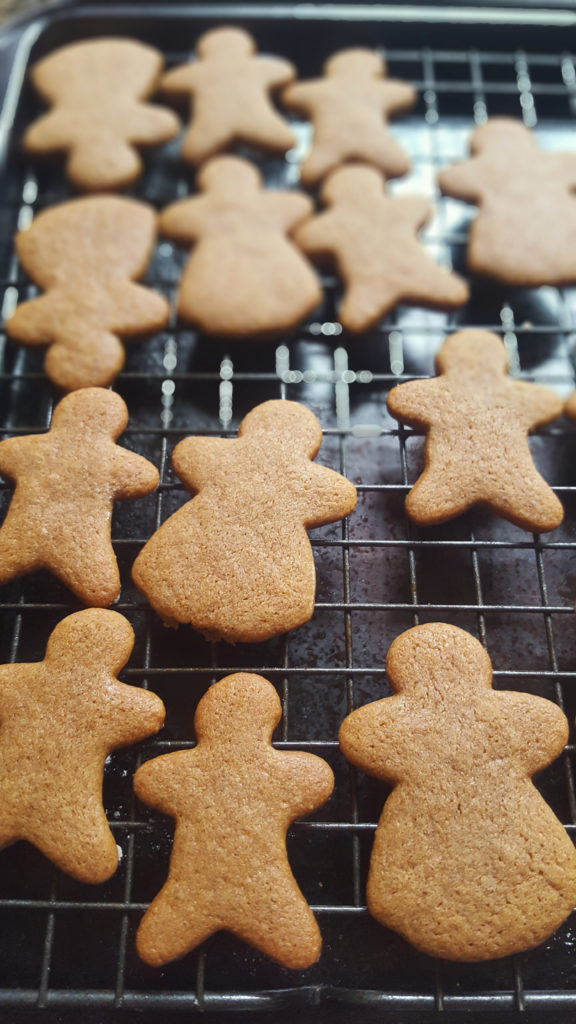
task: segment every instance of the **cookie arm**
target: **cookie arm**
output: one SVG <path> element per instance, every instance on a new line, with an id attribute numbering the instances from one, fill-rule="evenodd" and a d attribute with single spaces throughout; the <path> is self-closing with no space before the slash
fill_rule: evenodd
<path id="1" fill-rule="evenodd" d="M 348 761 L 360 768 L 368 775 L 388 781 L 400 781 L 405 771 L 405 758 L 401 755 L 404 749 L 409 756 L 410 746 L 410 723 L 404 724 L 404 716 L 400 713 L 403 706 L 403 697 L 393 696 L 364 706 L 353 712 L 344 719 L 339 731 L 339 741 L 342 752 Z"/>
<path id="2" fill-rule="evenodd" d="M 342 243 L 338 230 L 338 226 L 334 216 L 330 211 L 311 218 L 297 228 L 292 239 L 300 249 L 311 256 L 320 256 L 336 254 Z"/>
<path id="3" fill-rule="evenodd" d="M 307 479 L 303 479 L 302 484 L 301 498 L 306 528 L 310 528 L 339 520 L 353 511 L 357 501 L 357 491 L 353 484 L 343 476 L 335 471 L 325 467 L 312 464 Z"/>
<path id="4" fill-rule="evenodd" d="M 563 404 L 561 398 L 549 388 L 527 382 L 512 381 L 514 401 L 518 413 L 522 418 L 527 430 L 531 430 L 549 423 L 559 417 L 563 410 Z"/>
<path id="5" fill-rule="evenodd" d="M 27 438 L 19 438 L 15 437 L 4 440 L 0 442 L 0 473 L 4 478 L 16 481 L 18 474 L 25 464 L 26 456 L 26 446 Z"/>
<path id="6" fill-rule="evenodd" d="M 284 231 L 289 232 L 313 213 L 313 205 L 311 200 L 303 194 L 294 192 L 282 192 L 276 193 L 270 192 L 263 196 L 262 201 L 274 222 Z"/>
<path id="7" fill-rule="evenodd" d="M 417 97 L 416 91 L 412 86 L 407 83 L 395 80 L 386 80 L 382 85 L 382 109 L 385 114 L 394 114 L 410 108 L 415 104 Z"/>
<path id="8" fill-rule="evenodd" d="M 438 413 L 439 399 L 440 397 L 438 391 L 439 382 L 434 379 L 408 382 L 396 386 L 389 393 L 387 397 L 387 408 L 391 415 L 399 421 L 415 428 L 425 428 L 429 427 Z"/>
<path id="9" fill-rule="evenodd" d="M 237 449 L 230 446 L 238 445 L 236 441 L 230 439 L 202 437 L 189 437 L 180 442 L 174 450 L 172 457 L 173 468 L 177 475 L 188 488 L 196 492 L 221 477 L 226 477 L 230 463 L 234 464 L 234 453 Z"/>
<path id="10" fill-rule="evenodd" d="M 193 63 L 183 64 L 171 69 L 163 75 L 160 81 L 160 87 L 162 91 L 169 95 L 177 95 L 188 94 L 193 95 L 198 87 L 200 75 L 200 68 Z"/>
<path id="11" fill-rule="evenodd" d="M 188 199 L 180 200 L 170 205 L 161 212 L 158 223 L 159 232 L 169 238 L 180 243 L 186 244 L 196 241 L 202 232 L 202 217 L 207 205 L 207 199 L 201 196 Z"/>
<path id="12" fill-rule="evenodd" d="M 194 756 L 194 752 L 187 750 L 161 756 L 148 761 L 141 765 L 136 772 L 134 778 L 134 790 L 137 796 L 141 801 L 157 810 L 175 817 L 179 812 L 182 799 L 189 801 L 190 797 L 183 784 L 185 778 L 189 773 L 189 766 L 190 758 Z"/>
<path id="13" fill-rule="evenodd" d="M 483 193 L 482 182 L 482 170 L 480 160 L 472 159 L 461 163 L 453 165 L 442 170 L 438 176 L 438 182 L 441 192 L 445 195 L 473 203 L 479 202 L 482 198 Z"/>
<path id="14" fill-rule="evenodd" d="M 288 108 L 304 114 L 310 113 L 314 105 L 314 102 L 318 89 L 319 82 L 295 82 L 283 90 L 281 95 L 282 103 Z"/>
<path id="15" fill-rule="evenodd" d="M 116 456 L 112 477 L 115 498 L 136 498 L 151 493 L 159 484 L 159 473 L 155 466 L 142 456 L 123 448 L 117 447 Z"/>
<path id="16" fill-rule="evenodd" d="M 323 805 L 329 799 L 334 787 L 334 776 L 331 768 L 322 758 L 300 751 L 276 754 L 281 759 L 281 776 L 286 795 L 293 816 L 306 815 Z"/>
<path id="17" fill-rule="evenodd" d="M 280 58 L 257 57 L 257 64 L 258 70 L 262 83 L 271 88 L 276 88 L 293 82 L 296 76 L 296 67 L 290 62 Z"/>
<path id="18" fill-rule="evenodd" d="M 561 754 L 568 740 L 569 730 L 567 718 L 557 705 L 547 699 L 520 692 L 505 691 L 496 694 L 501 705 L 505 708 L 509 718 L 509 732 L 506 738 L 506 752 L 510 759 L 522 766 L 530 776 L 546 767 Z"/>
<path id="19" fill-rule="evenodd" d="M 133 686 L 116 683 L 106 695 L 105 715 L 103 721 L 103 731 L 111 750 L 137 742 L 155 733 L 162 727 L 165 717 L 165 707 L 160 698 L 152 692 Z"/>

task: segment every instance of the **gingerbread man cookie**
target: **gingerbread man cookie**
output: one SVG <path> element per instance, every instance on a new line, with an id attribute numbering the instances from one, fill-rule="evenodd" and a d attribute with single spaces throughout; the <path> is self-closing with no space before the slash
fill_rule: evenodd
<path id="1" fill-rule="evenodd" d="M 160 330 L 169 321 L 169 306 L 165 298 L 133 281 L 145 271 L 155 243 L 157 217 L 152 207 L 134 200 L 110 196 L 75 199 L 41 212 L 27 229 L 16 235 L 16 249 L 23 268 L 47 294 L 21 304 L 6 322 L 6 331 L 11 338 L 25 345 L 48 345 L 45 366 L 49 378 L 63 390 L 110 384 L 124 364 L 125 352 L 119 336 L 126 338 Z"/>
<path id="2" fill-rule="evenodd" d="M 105 38 L 78 42 L 60 48 L 34 66 L 31 78 L 36 89 L 53 109 L 33 123 L 25 133 L 23 144 L 26 151 L 33 155 L 63 152 L 67 154 L 66 172 L 71 182 L 80 189 L 93 191 L 119 188 L 134 182 L 142 173 L 142 162 L 135 147 L 162 143 L 174 137 L 179 132 L 179 121 L 173 112 L 144 102 L 156 90 L 163 65 L 162 55 L 155 49 L 131 39 Z"/>
<path id="3" fill-rule="evenodd" d="M 67 395 L 54 410 L 50 430 L 45 434 L 14 437 L 0 442 L 0 473 L 16 485 L 6 517 L 0 529 L 0 584 L 39 568 L 47 568 L 57 576 L 87 605 L 106 606 L 115 601 L 120 593 L 119 571 L 110 538 L 113 503 L 117 499 L 141 497 L 154 490 L 160 480 L 156 468 L 144 458 L 115 444 L 115 440 L 127 426 L 128 410 L 119 395 L 103 389 L 82 389 Z"/>
<path id="4" fill-rule="evenodd" d="M 339 315 L 343 328 L 358 333 L 369 328 L 401 301 L 451 311 L 467 301 L 469 289 L 461 279 L 435 264 L 417 240 L 417 232 L 428 221 L 431 211 L 428 201 L 418 197 L 389 198 L 385 193 L 383 180 L 379 172 L 369 167 L 351 166 L 334 171 L 322 186 L 322 199 L 331 209 L 305 222 L 295 233 L 294 240 L 309 256 L 322 260 L 327 257 L 334 261 L 345 284 L 345 291 Z"/>
<path id="5" fill-rule="evenodd" d="M 211 160 L 198 174 L 198 187 L 205 194 L 176 202 L 164 210 L 160 218 L 160 229 L 167 237 L 184 244 L 196 243 L 181 281 L 178 298 L 179 316 L 206 332 L 229 337 L 278 334 L 295 326 L 321 302 L 322 294 L 316 275 L 287 236 L 313 209 L 311 201 L 301 193 L 285 191 L 264 191 L 260 174 L 254 166 L 239 158 L 227 156 Z"/>
<path id="6" fill-rule="evenodd" d="M 295 145 L 295 137 L 285 121 L 272 106 L 269 94 L 295 79 L 295 67 L 283 58 L 257 56 L 254 39 L 243 30 L 233 27 L 222 27 L 204 34 L 197 42 L 197 60 L 177 67 L 164 74 L 162 85 L 165 94 L 172 98 L 190 97 L 193 107 L 192 122 L 183 144 L 182 157 L 195 166 L 236 143 L 242 143 L 281 154 Z"/>
<path id="7" fill-rule="evenodd" d="M 559 756 L 568 738 L 568 722 L 554 703 L 525 693 L 491 690 L 492 662 L 479 642 L 465 631 L 442 623 L 431 623 L 408 630 L 392 643 L 385 667 L 395 695 L 364 706 L 347 717 L 340 730 L 340 744 L 346 758 L 366 772 L 395 786 L 380 817 L 373 847 L 367 893 L 369 910 L 379 922 L 397 931 L 424 953 L 453 960 L 470 961 L 506 956 L 541 944 L 564 921 L 576 904 L 576 850 L 559 821 L 531 783 L 531 776 Z"/>
<path id="8" fill-rule="evenodd" d="M 128 621 L 116 612 L 90 608 L 67 617 L 56 626 L 49 639 L 44 660 L 37 663 L 0 665 L 0 849 L 22 839 L 31 842 L 61 869 L 84 883 L 101 883 L 116 871 L 119 853 L 102 805 L 102 784 L 105 759 L 113 750 L 136 742 L 156 732 L 164 722 L 164 705 L 155 694 L 121 683 L 115 676 L 130 657 L 135 637 Z"/>
<path id="9" fill-rule="evenodd" d="M 335 471 L 311 463 L 320 447 L 323 432 L 315 416 L 301 404 L 278 399 L 260 404 L 247 415 L 240 426 L 237 439 L 190 437 L 178 443 L 173 454 L 174 471 L 197 496 L 172 515 L 149 540 L 134 562 L 132 578 L 167 624 L 190 623 L 208 639 L 232 642 L 258 642 L 301 625 L 313 615 L 315 592 L 314 560 L 306 529 L 341 519 L 355 508 L 356 490 L 351 483 Z"/>
<path id="10" fill-rule="evenodd" d="M 465 330 L 452 335 L 445 341 L 436 358 L 439 378 L 404 383 L 393 388 L 387 399 L 388 409 L 395 418 L 415 428 L 426 431 L 426 468 L 406 499 L 406 512 L 417 524 L 428 525 L 442 523 L 479 503 L 522 528 L 537 532 L 553 530 L 563 519 L 563 508 L 559 500 L 534 467 L 527 439 L 528 431 L 557 419 L 562 410 L 562 402 L 554 392 L 541 386 L 508 378 L 507 353 L 500 338 L 487 331 Z"/>
<path id="11" fill-rule="evenodd" d="M 282 92 L 283 103 L 289 108 L 310 117 L 314 127 L 313 147 L 301 166 L 301 180 L 306 185 L 314 185 L 339 165 L 352 160 L 374 165 L 391 178 L 402 176 L 410 170 L 409 158 L 387 129 L 386 118 L 413 106 L 416 101 L 416 91 L 406 83 L 386 78 L 386 63 L 376 51 L 357 48 L 338 51 L 324 65 L 324 78 L 294 83 Z"/>
<path id="12" fill-rule="evenodd" d="M 540 149 L 535 135 L 520 122 L 505 118 L 489 119 L 473 133 L 470 144 L 472 159 L 445 169 L 439 175 L 440 188 L 444 194 L 479 205 L 479 214 L 471 226 L 468 252 L 468 265 L 472 271 L 514 286 L 562 285 L 576 283 L 576 153 L 545 152 Z"/>
<path id="13" fill-rule="evenodd" d="M 276 751 L 271 744 L 272 734 L 281 717 L 281 703 L 273 686 L 260 676 L 238 672 L 211 686 L 198 705 L 194 721 L 198 747 L 165 755 L 141 765 L 134 778 L 135 792 L 142 801 L 177 819 L 168 880 L 144 916 L 137 935 L 137 952 L 148 963 L 157 967 L 182 956 L 219 929 L 227 929 L 290 969 L 303 969 L 314 963 L 320 955 L 321 938 L 317 923 L 292 874 L 286 852 L 286 833 L 291 822 L 325 804 L 335 784 L 331 768 L 318 756 L 298 751 Z"/>

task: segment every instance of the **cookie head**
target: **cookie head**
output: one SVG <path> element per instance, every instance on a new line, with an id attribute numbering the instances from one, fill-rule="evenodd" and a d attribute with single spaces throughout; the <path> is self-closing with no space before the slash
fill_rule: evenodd
<path id="1" fill-rule="evenodd" d="M 247 33 L 240 29 L 232 27 L 223 27 L 209 32 L 202 36 L 197 45 L 197 53 L 203 58 L 230 60 L 248 57 L 255 52 L 255 45 L 253 40 Z"/>
<path id="2" fill-rule="evenodd" d="M 134 632 L 128 620 L 117 612 L 106 609 L 92 608 L 69 615 L 58 624 L 50 636 L 46 650 L 46 658 L 56 663 L 65 663 L 71 660 L 80 668 L 93 665 L 95 669 L 103 667 L 114 675 L 124 666 L 130 655 L 134 642 Z"/>
<path id="3" fill-rule="evenodd" d="M 226 199 L 232 200 L 236 197 L 241 196 L 256 195 L 262 183 L 261 177 L 255 166 L 240 158 L 232 156 L 222 156 L 211 160 L 204 166 L 198 174 L 197 182 L 201 190 Z"/>
<path id="4" fill-rule="evenodd" d="M 470 148 L 472 155 L 479 155 L 489 150 L 496 151 L 501 149 L 536 148 L 536 138 L 522 122 L 512 118 L 492 118 L 476 129 L 471 137 Z"/>
<path id="5" fill-rule="evenodd" d="M 260 436 L 279 450 L 286 449 L 288 455 L 299 449 L 304 457 L 313 458 L 319 450 L 322 439 L 322 431 L 317 419 L 311 411 L 299 403 L 282 400 L 271 400 L 255 407 L 244 419 L 238 431 L 238 436 L 251 438 Z"/>
<path id="6" fill-rule="evenodd" d="M 455 376 L 461 375 L 477 380 L 487 377 L 497 380 L 508 373 L 508 363 L 506 351 L 502 340 L 491 332 L 479 330 L 458 331 L 446 339 L 436 357 L 437 372 Z"/>
<path id="7" fill-rule="evenodd" d="M 162 62 L 160 54 L 152 48 L 134 40 L 107 38 L 73 43 L 59 49 L 36 65 L 32 72 L 34 84 L 46 99 L 56 102 L 71 91 L 76 98 L 83 95 L 89 100 L 102 91 L 106 96 L 115 95 L 119 97 L 145 95 L 149 92 L 150 78 L 159 72 Z"/>
<path id="8" fill-rule="evenodd" d="M 204 736 L 209 736 L 211 741 L 220 740 L 227 744 L 236 744 L 240 738 L 244 745 L 250 740 L 257 742 L 269 741 L 271 733 L 281 718 L 281 703 L 275 688 L 264 677 L 243 673 L 237 673 L 226 677 L 210 687 L 201 700 L 197 708 L 194 721 L 196 733 L 199 741 Z M 248 679 L 250 686 L 245 686 Z"/>
<path id="9" fill-rule="evenodd" d="M 117 437 L 126 427 L 128 420 L 127 408 L 122 398 L 114 392 L 103 388 L 83 388 L 71 393 L 62 399 L 54 411 L 52 422 L 52 427 L 69 429 L 76 434 L 81 430 L 87 437 L 102 435 Z"/>
<path id="10" fill-rule="evenodd" d="M 323 202 L 329 205 L 358 201 L 359 197 L 365 197 L 368 202 L 381 199 L 384 192 L 384 179 L 381 173 L 374 168 L 365 165 L 355 164 L 349 164 L 333 172 L 328 178 L 322 187 L 321 194 Z"/>
<path id="11" fill-rule="evenodd" d="M 325 63 L 324 70 L 327 75 L 333 77 L 347 77 L 371 79 L 381 77 L 386 74 L 386 66 L 384 60 L 376 51 L 360 48 L 352 48 L 337 52 Z"/>
<path id="12" fill-rule="evenodd" d="M 409 693 L 444 693 L 448 696 L 456 690 L 462 689 L 469 693 L 474 689 L 487 689 L 491 687 L 492 668 L 489 656 L 478 640 L 462 629 L 442 623 L 427 623 L 410 629 L 401 634 L 391 645 L 386 661 L 386 669 L 391 685 L 396 692 Z"/>

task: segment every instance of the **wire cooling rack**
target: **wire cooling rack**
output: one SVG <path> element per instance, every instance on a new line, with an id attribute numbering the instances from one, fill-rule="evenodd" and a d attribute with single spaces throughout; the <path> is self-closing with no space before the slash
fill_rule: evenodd
<path id="1" fill-rule="evenodd" d="M 106 812 L 122 855 L 118 873 L 102 887 L 82 886 L 57 871 L 30 846 L 21 843 L 0 854 L 0 1007 L 70 1011 L 153 1009 L 165 1019 L 171 1011 L 260 1010 L 348 1005 L 355 1021 L 372 1005 L 384 1019 L 445 1011 L 572 1013 L 576 1010 L 576 936 L 573 916 L 544 947 L 489 964 L 459 965 L 431 960 L 370 919 L 365 906 L 365 885 L 371 842 L 386 789 L 347 766 L 336 745 L 338 725 L 351 708 L 389 694 L 384 658 L 394 636 L 418 622 L 440 620 L 463 627 L 482 639 L 494 662 L 495 686 L 533 692 L 557 701 L 573 721 L 575 711 L 576 631 L 572 606 L 576 593 L 576 430 L 562 420 L 531 438 L 533 457 L 566 506 L 566 520 L 552 535 L 532 536 L 496 518 L 475 511 L 438 528 L 417 529 L 404 517 L 403 499 L 422 468 L 424 439 L 387 416 L 386 391 L 400 381 L 433 374 L 433 357 L 443 338 L 457 327 L 483 326 L 502 334 L 514 376 L 547 384 L 567 396 L 573 387 L 572 347 L 576 336 L 575 289 L 510 290 L 474 281 L 470 303 L 454 316 L 400 307 L 375 330 L 358 338 L 345 337 L 337 320 L 338 282 L 326 275 L 324 304 L 295 334 L 279 343 L 227 344 L 198 336 L 175 322 L 151 340 L 129 346 L 126 366 L 115 385 L 128 404 L 131 421 L 122 443 L 152 459 L 162 472 L 157 494 L 116 506 L 112 533 L 124 583 L 117 609 L 128 617 L 136 632 L 136 647 L 122 678 L 158 692 L 167 706 L 167 724 L 158 737 L 109 758 L 104 789 Z M 172 823 L 135 802 L 132 775 L 141 760 L 193 744 L 192 717 L 198 700 L 213 681 L 237 670 L 259 671 L 277 686 L 285 711 L 275 739 L 279 748 L 312 750 L 329 760 L 337 778 L 334 796 L 311 820 L 296 822 L 289 834 L 290 863 L 325 935 L 320 964 L 301 974 L 284 970 L 230 936 L 221 933 L 179 962 L 157 972 L 138 961 L 133 940 L 140 917 L 166 876 Z M 152 531 L 188 497 L 170 469 L 170 453 L 180 438 L 193 433 L 233 436 L 242 417 L 256 404 L 273 397 L 302 401 L 318 415 L 325 435 L 319 461 L 349 476 L 358 487 L 359 505 L 348 521 L 311 531 L 319 583 L 314 619 L 296 632 L 260 645 L 210 645 L 188 628 L 167 632 L 130 581 L 130 565 Z M 410 46 L 410 27 L 393 46 L 398 29 L 370 24 L 354 27 L 342 25 L 280 28 L 262 12 L 253 32 L 272 51 L 293 57 L 307 75 L 316 74 L 329 51 L 356 42 L 385 48 L 390 74 L 413 82 L 419 93 L 419 106 L 392 129 L 413 158 L 413 173 L 390 186 L 392 192 L 428 194 L 437 210 L 423 237 L 433 256 L 462 271 L 470 209 L 439 196 L 435 180 L 439 168 L 465 155 L 470 131 L 490 115 L 516 115 L 537 131 L 543 147 L 575 149 L 576 73 L 572 55 L 540 42 L 520 51 L 501 32 L 490 47 L 474 48 L 474 33 L 450 47 L 445 29 L 437 46 Z M 1 207 L 0 265 L 4 315 L 36 292 L 18 267 L 10 238 L 41 209 L 70 195 L 59 167 L 34 168 L 13 151 Z M 1 588 L 0 661 L 40 659 L 54 624 L 77 607 L 69 592 L 48 574 L 38 573 Z M 2 337 L 0 400 L 2 436 L 44 430 L 56 398 L 42 371 L 42 353 L 17 347 Z M 145 176 L 132 192 L 160 207 L 191 191 L 191 177 L 174 144 L 148 157 Z M 573 741 L 561 758 L 538 778 L 539 788 L 572 835 L 576 830 Z M 161 241 L 146 279 L 173 300 L 185 254 Z M 285 160 L 259 160 L 270 187 L 295 187 L 309 129 L 295 120 L 300 144 Z M 149 41 L 165 44 L 168 64 L 185 60 L 205 25 L 191 21 L 177 31 L 166 23 Z M 72 35 L 130 33 L 108 10 Z M 20 98 L 13 137 L 39 111 L 25 87 Z M 51 25 L 46 50 L 69 39 L 61 24 Z M 10 491 L 2 487 L 0 501 L 6 508 Z"/>

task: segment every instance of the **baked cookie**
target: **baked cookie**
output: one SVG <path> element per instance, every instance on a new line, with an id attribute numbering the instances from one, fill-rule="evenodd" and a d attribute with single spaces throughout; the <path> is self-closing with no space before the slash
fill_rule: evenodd
<path id="1" fill-rule="evenodd" d="M 451 311 L 468 300 L 468 288 L 462 280 L 436 264 L 418 242 L 417 233 L 430 217 L 431 209 L 427 201 L 420 197 L 388 198 L 381 174 L 371 167 L 349 166 L 335 170 L 323 184 L 321 195 L 329 210 L 312 218 L 299 227 L 294 236 L 295 243 L 312 258 L 334 261 L 345 286 L 339 317 L 344 328 L 352 332 L 361 332 L 371 327 L 400 302 Z"/>
<path id="2" fill-rule="evenodd" d="M 115 676 L 130 657 L 135 637 L 129 622 L 115 611 L 88 609 L 69 616 L 60 622 L 50 635 L 44 660 L 36 663 L 0 665 L 0 849 L 24 838 L 33 844 L 62 870 L 85 883 L 101 883 L 116 871 L 118 860 L 117 845 L 108 825 L 102 803 L 102 784 L 105 759 L 114 750 L 141 740 L 161 729 L 165 715 L 163 703 L 155 694 L 121 683 Z"/>
<path id="3" fill-rule="evenodd" d="M 121 397 L 108 389 L 80 389 L 65 397 L 54 410 L 50 430 L 43 434 L 14 437 L 0 442 L 0 473 L 16 485 L 8 511 L 0 530 L 0 584 L 40 568 L 47 568 L 68 586 L 83 603 L 95 606 L 105 606 L 114 602 L 120 594 L 120 576 L 110 536 L 114 500 L 144 496 L 156 488 L 159 478 L 156 468 L 144 458 L 114 443 L 127 425 L 128 411 Z"/>
<path id="4" fill-rule="evenodd" d="M 292 874 L 286 852 L 286 833 L 291 822 L 325 804 L 335 784 L 331 768 L 320 757 L 299 751 L 277 751 L 271 745 L 272 734 L 281 717 L 281 703 L 273 686 L 260 676 L 238 672 L 212 685 L 198 705 L 194 722 L 198 744 L 195 749 L 168 754 L 142 764 L 135 775 L 134 786 L 140 800 L 177 819 L 168 880 L 147 911 L 136 935 L 139 957 L 156 967 L 182 956 L 217 930 L 227 929 L 290 969 L 303 969 L 314 963 L 320 955 L 321 938 L 317 923 Z"/>
<path id="5" fill-rule="evenodd" d="M 439 184 L 443 194 L 479 205 L 478 215 L 471 226 L 467 259 L 471 271 L 514 286 L 530 287 L 576 283 L 576 153 L 543 152 L 539 147 L 536 136 L 520 122 L 506 118 L 494 118 L 475 130 L 470 145 L 472 159 L 445 169 L 439 175 Z"/>
<path id="6" fill-rule="evenodd" d="M 294 327 L 321 302 L 322 293 L 315 273 L 287 236 L 313 211 L 311 200 L 296 191 L 264 191 L 260 173 L 253 165 L 239 158 L 228 156 L 214 159 L 201 169 L 197 179 L 202 195 L 176 202 L 164 210 L 160 218 L 160 229 L 164 235 L 182 244 L 196 243 L 180 283 L 177 306 L 180 317 L 205 332 L 232 338 L 256 335 L 275 335 Z"/>
<path id="7" fill-rule="evenodd" d="M 356 490 L 348 480 L 332 470 L 311 463 L 321 446 L 322 434 L 317 418 L 301 404 L 273 399 L 254 408 L 241 423 L 237 439 L 187 437 L 176 446 L 172 460 L 176 474 L 197 496 L 172 515 L 149 540 L 133 564 L 133 579 L 166 624 L 190 623 L 208 639 L 232 642 L 259 642 L 308 622 L 314 611 L 315 587 L 314 561 L 306 530 L 345 517 L 356 505 Z"/>
<path id="8" fill-rule="evenodd" d="M 199 38 L 196 49 L 197 60 L 177 67 L 163 75 L 162 86 L 165 95 L 175 99 L 190 97 L 193 112 L 192 121 L 184 140 L 182 155 L 187 162 L 196 165 L 237 143 L 243 143 L 265 150 L 282 153 L 293 147 L 296 139 L 285 120 L 275 111 L 269 94 L 295 79 L 295 68 L 289 61 L 275 57 L 256 56 L 256 45 L 249 33 L 234 27 L 222 27 L 210 31 Z"/>
<path id="9" fill-rule="evenodd" d="M 142 161 L 135 147 L 162 143 L 176 136 L 179 130 L 179 120 L 172 111 L 143 102 L 156 91 L 163 65 L 163 58 L 159 51 L 134 40 L 111 38 L 79 41 L 63 47 L 43 59 L 33 67 L 31 77 L 36 90 L 53 109 L 33 123 L 24 134 L 23 145 L 28 154 L 37 155 L 63 152 L 67 154 L 66 173 L 71 182 L 82 190 L 94 191 L 119 188 L 134 182 L 142 172 Z"/>
<path id="10" fill-rule="evenodd" d="M 416 101 L 416 91 L 406 83 L 386 78 L 386 65 L 379 53 L 367 49 L 356 48 L 338 51 L 324 64 L 324 78 L 294 83 L 283 90 L 282 99 L 286 107 L 311 118 L 315 132 L 312 148 L 301 167 L 301 180 L 306 185 L 315 185 L 340 164 L 353 160 L 373 165 L 392 179 L 410 172 L 410 160 L 387 129 L 386 118 L 413 106 Z"/>
<path id="11" fill-rule="evenodd" d="M 559 821 L 531 783 L 531 776 L 559 756 L 568 738 L 568 722 L 558 707 L 550 701 L 524 693 L 491 690 L 492 662 L 479 642 L 465 631 L 442 623 L 429 623 L 406 631 L 392 643 L 385 667 L 395 695 L 360 708 L 346 718 L 340 730 L 340 745 L 345 756 L 362 770 L 394 785 L 378 823 L 371 860 L 367 894 L 369 911 L 379 922 L 397 931 L 424 953 L 453 960 L 472 961 L 506 956 L 539 945 L 557 929 L 576 904 L 576 850 Z"/>
<path id="12" fill-rule="evenodd" d="M 559 500 L 534 467 L 527 439 L 528 431 L 557 419 L 562 411 L 562 401 L 553 391 L 538 385 L 509 379 L 505 347 L 499 337 L 487 331 L 465 330 L 448 337 L 435 359 L 440 377 L 401 384 L 390 391 L 387 401 L 388 411 L 399 421 L 426 432 L 426 468 L 406 498 L 406 512 L 420 526 L 441 523 L 476 505 L 482 505 L 522 528 L 537 532 L 553 530 L 563 520 L 563 508 Z"/>
<path id="13" fill-rule="evenodd" d="M 168 322 L 170 310 L 164 297 L 134 282 L 146 269 L 155 244 L 157 217 L 152 207 L 136 200 L 111 196 L 75 199 L 45 210 L 36 217 L 30 227 L 16 235 L 16 248 L 20 262 L 27 273 L 47 294 L 19 305 L 5 325 L 8 336 L 25 345 L 48 345 L 45 368 L 52 382 L 64 390 L 110 384 L 124 366 L 125 352 L 120 340 L 160 330 Z"/>

